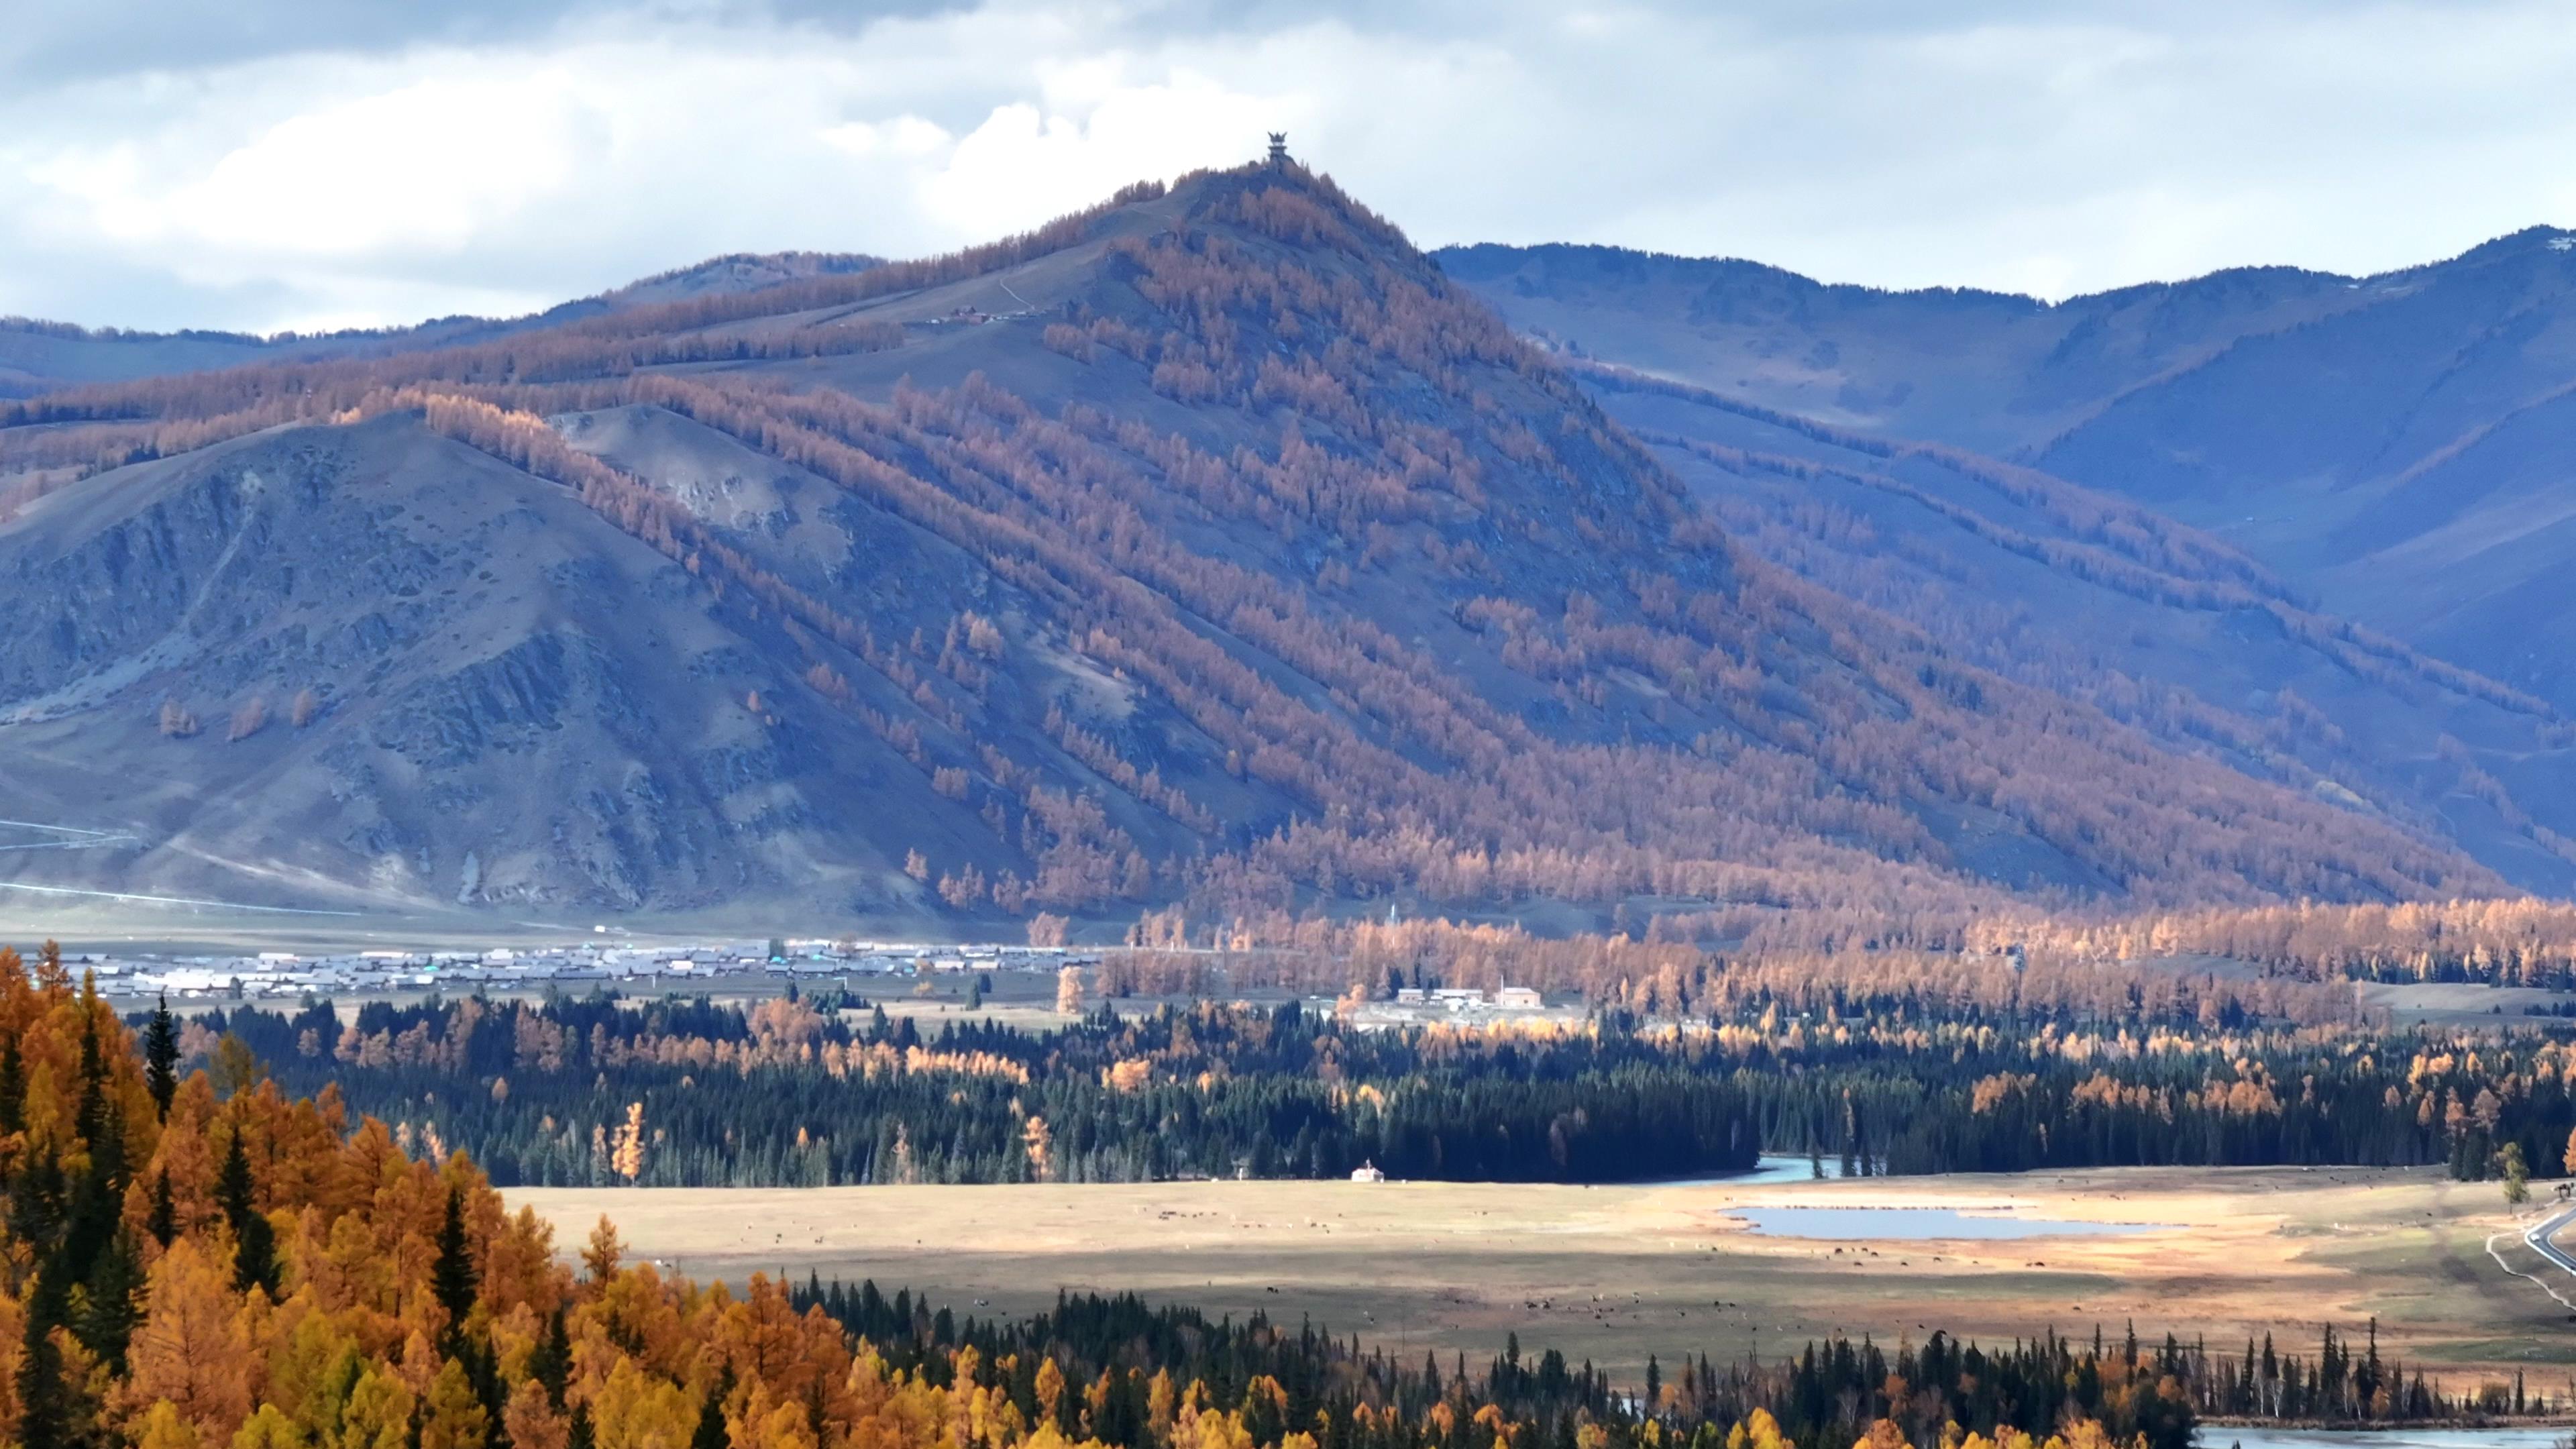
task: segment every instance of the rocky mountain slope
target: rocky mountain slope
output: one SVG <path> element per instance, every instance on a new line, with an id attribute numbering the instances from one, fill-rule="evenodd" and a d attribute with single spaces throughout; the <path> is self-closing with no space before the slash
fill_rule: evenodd
<path id="1" fill-rule="evenodd" d="M 0 817 L 130 836 L 130 847 L 0 854 L 0 875 L 28 884 L 387 909 L 433 904 L 526 913 L 792 907 L 809 919 L 1115 918 L 1166 906 L 1283 932 L 1298 914 L 1403 903 L 1563 926 L 1623 922 L 1728 941 L 1770 929 L 1938 940 L 2005 900 L 2387 899 L 2503 888 L 2428 812 L 2379 803 L 2338 753 L 2147 728 L 2082 659 L 2029 669 L 1801 577 L 1733 537 L 1687 447 L 1647 445 L 1385 223 L 1294 165 L 1199 175 L 958 256 L 686 293 L 443 346 L 51 391 L 0 416 L 0 452 L 29 477 L 0 533 L 0 751 Z M 2258 576 L 2247 563 L 2181 543 L 2171 576 Z"/>

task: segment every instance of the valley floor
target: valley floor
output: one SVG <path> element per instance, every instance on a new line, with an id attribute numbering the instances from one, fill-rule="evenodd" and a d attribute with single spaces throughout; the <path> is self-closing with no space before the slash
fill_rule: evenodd
<path id="1" fill-rule="evenodd" d="M 760 1270 L 908 1287 L 979 1317 L 1038 1309 L 1062 1290 L 1134 1291 L 1220 1313 L 1312 1321 L 1406 1351 L 1490 1357 L 1512 1332 L 1531 1353 L 1550 1346 L 1625 1374 L 1641 1374 L 1648 1354 L 1777 1355 L 1830 1332 L 1919 1340 L 1933 1328 L 1994 1343 L 2041 1332 L 2204 1336 L 2212 1352 L 2240 1352 L 2248 1334 L 2308 1356 L 2327 1322 L 2358 1343 L 2375 1315 L 2383 1347 L 2461 1389 L 2481 1374 L 2525 1370 L 2535 1391 L 2565 1392 L 2576 1365 L 2564 1308 L 2489 1256 L 2489 1235 L 2517 1270 L 2542 1274 L 2492 1185 L 2450 1183 L 2437 1170 L 2125 1169 L 2027 1175 L 1599 1187 L 1441 1183 L 1253 1182 L 793 1189 L 514 1189 L 507 1196 L 550 1220 L 566 1252 L 607 1212 L 635 1255 L 665 1260 L 693 1276 L 739 1281 Z M 1729 1208 L 1771 1206 L 2008 1208 L 2028 1218 L 2161 1225 L 2131 1234 L 1944 1241 L 1812 1241 L 1751 1233 Z M 2552 1284 L 2576 1299 L 2576 1278 Z"/>

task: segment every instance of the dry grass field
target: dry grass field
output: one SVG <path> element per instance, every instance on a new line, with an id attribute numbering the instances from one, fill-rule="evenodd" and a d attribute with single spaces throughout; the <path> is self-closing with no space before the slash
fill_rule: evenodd
<path id="1" fill-rule="evenodd" d="M 2495 1027 L 2504 1024 L 2533 1022 L 2530 1011 L 2550 1012 L 2568 1007 L 2576 998 L 2567 993 L 2520 987 L 2497 987 L 2460 983 L 2361 984 L 2355 990 L 2362 1005 L 2385 1009 L 2399 1025 L 2415 1025 Z"/>
<path id="2" fill-rule="evenodd" d="M 2486 1238 L 2510 1225 L 2493 1184 L 2453 1184 L 2434 1172 L 2131 1169 L 2031 1176 L 1611 1187 L 1305 1182 L 702 1190 L 523 1189 L 508 1194 L 551 1220 L 568 1251 L 605 1211 L 635 1251 L 697 1276 L 739 1280 L 760 1269 L 908 1286 L 967 1312 L 1034 1310 L 1061 1290 L 1130 1290 L 1237 1315 L 1259 1310 L 1418 1351 L 1490 1355 L 1512 1331 L 1526 1344 L 1636 1372 L 1649 1354 L 1769 1355 L 1829 1332 L 1920 1337 L 1934 1326 L 1992 1342 L 2042 1331 L 2176 1333 L 2231 1351 L 2267 1331 L 2305 1354 L 2325 1321 L 2356 1335 L 2376 1315 L 2384 1344 L 2449 1380 L 2520 1366 L 2554 1389 L 2576 1371 L 2565 1309 L 2488 1257 Z M 1976 1240 L 1813 1241 L 1751 1233 L 1728 1209 L 1758 1205 L 1953 1206 L 2048 1219 L 2166 1225 L 2136 1235 Z M 2538 1268 L 2511 1234 L 2497 1244 L 2522 1269 Z"/>

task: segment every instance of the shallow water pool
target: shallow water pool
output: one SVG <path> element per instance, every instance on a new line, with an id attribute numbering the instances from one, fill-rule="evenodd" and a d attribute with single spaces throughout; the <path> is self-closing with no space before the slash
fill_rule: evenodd
<path id="1" fill-rule="evenodd" d="M 2002 1210 L 1965 1210 L 1954 1208 L 1884 1208 L 1828 1206 L 1729 1207 L 1726 1215 L 1749 1222 L 1755 1232 L 1775 1236 L 1839 1240 L 1886 1240 L 2011 1239 L 2066 1236 L 2128 1235 L 2158 1231 L 2167 1225 L 2044 1219 L 2013 1216 Z"/>

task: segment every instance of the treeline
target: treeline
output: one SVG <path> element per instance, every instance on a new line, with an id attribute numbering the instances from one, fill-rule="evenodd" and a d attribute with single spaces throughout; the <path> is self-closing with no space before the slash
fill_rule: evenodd
<path id="1" fill-rule="evenodd" d="M 1134 1297 L 1062 1296 L 1054 1309 L 1016 1322 L 960 1320 L 905 1291 L 809 1281 L 794 1301 L 824 1311 L 899 1367 L 936 1375 L 955 1362 L 1024 1364 L 1011 1393 L 1033 1420 L 1116 1444 L 1141 1443 L 1137 1429 L 1170 1416 L 1169 1385 L 1141 1376 L 1147 1365 L 1202 1385 L 1217 1403 L 1248 1403 L 1254 1443 L 1297 1432 L 1317 1449 L 1397 1449 L 1413 1442 L 1404 1426 L 1428 1422 L 1474 1446 L 1504 1423 L 1521 1430 L 1493 1436 L 1497 1449 L 1575 1449 L 1584 1443 L 1829 1445 L 2112 1444 L 2184 1449 L 2194 1424 L 2184 1351 L 2109 1353 L 2053 1336 L 1992 1351 L 1939 1334 L 1891 1353 L 1866 1340 L 1811 1343 L 1798 1356 L 1773 1366 L 1682 1355 L 1671 1372 L 1651 1361 L 1643 1383 L 1625 1382 L 1552 1350 L 1525 1355 L 1515 1334 L 1491 1360 L 1407 1363 L 1357 1339 L 1338 1339 L 1310 1322 L 1291 1333 L 1258 1313 L 1240 1325 L 1183 1308 L 1151 1308 Z M 1056 1365 L 1062 1384 L 1049 1384 L 1045 1366 Z"/>
<path id="2" fill-rule="evenodd" d="M 925 1041 L 908 1018 L 853 1028 L 800 1002 L 770 1002 L 751 1012 L 687 1003 L 631 1005 L 600 998 L 552 1003 L 368 1005 L 345 1031 L 326 1005 L 289 1017 L 252 1008 L 208 1015 L 196 1041 L 230 1033 L 299 1091 L 336 1087 L 354 1107 L 394 1122 L 403 1140 L 469 1150 L 500 1183 L 695 1185 L 1152 1180 L 1179 1176 L 1336 1177 L 1369 1163 L 1394 1176 L 1426 1179 L 1604 1181 L 1746 1171 L 1760 1151 L 1753 1106 L 1741 1082 L 1645 1050 L 1545 1043 L 1442 1061 L 1439 1046 L 1381 1034 L 1351 1033 L 1299 1009 L 1166 1011 L 1124 1020 L 1105 1009 L 1058 1035 L 952 1024 Z"/>
<path id="3" fill-rule="evenodd" d="M 1733 1424 L 1769 1423 L 1786 1442 L 1821 1445 L 1957 1444 L 1964 1434 L 2041 1439 L 2090 1420 L 2115 1444 L 2189 1445 L 2198 1418 L 2346 1425 L 2495 1422 L 2553 1413 L 2564 1401 L 2514 1380 L 2484 1380 L 2460 1392 L 2380 1351 L 2375 1320 L 2358 1349 L 2329 1324 L 2310 1358 L 2249 1337 L 2240 1354 L 2167 1335 L 2160 1344 L 2141 1343 L 2133 1326 L 2111 1343 L 2097 1327 L 2089 1345 L 2051 1332 L 1991 1349 L 1937 1332 L 1890 1351 L 1866 1338 L 1811 1342 L 1782 1362 L 1713 1362 L 1704 1354 L 1651 1356 L 1642 1382 L 1624 1382 L 1552 1349 L 1525 1355 L 1515 1333 L 1491 1360 L 1407 1363 L 1357 1339 L 1338 1339 L 1308 1322 L 1292 1335 L 1262 1316 L 1213 1322 L 1190 1308 L 1152 1308 L 1132 1296 L 1060 1296 L 1055 1308 L 1018 1321 L 965 1319 L 907 1291 L 810 1279 L 792 1299 L 841 1323 L 899 1369 L 936 1376 L 965 1352 L 978 1363 L 1026 1363 L 1011 1393 L 1035 1421 L 1053 1412 L 1067 1434 L 1120 1426 L 1106 1440 L 1157 1417 L 1155 1385 L 1126 1378 L 1121 1368 L 1155 1365 L 1204 1385 L 1222 1403 L 1263 1397 L 1255 1438 L 1271 1423 L 1329 1425 L 1318 1445 L 1374 1446 L 1364 1402 L 1402 1422 L 1449 1414 L 1469 1422 L 1484 1405 L 1535 1431 L 1535 1449 L 1572 1449 L 1588 1424 L 1654 1429 L 1647 1439 L 1714 1449 Z M 1042 1382 L 1043 1364 L 1056 1364 L 1064 1383 L 1053 1393 Z"/>
<path id="4" fill-rule="evenodd" d="M 2253 1019 L 2307 1026 L 2365 1023 L 2370 1017 L 2345 984 L 2173 963 L 2100 961 L 2048 950 L 1964 948 L 1965 932 L 1910 936 L 1883 923 L 1813 919 L 1766 936 L 1761 949 L 1715 955 L 1680 940 L 1590 935 L 1542 938 L 1514 925 L 1460 924 L 1437 919 L 1390 922 L 1268 915 L 1201 927 L 1177 909 L 1145 912 L 1129 930 L 1130 949 L 1105 953 L 1098 975 L 1107 995 L 1204 996 L 1272 990 L 1378 999 L 1409 983 L 1492 989 L 1517 984 L 1649 1016 L 1731 1014 L 1750 1002 L 1812 1012 L 1854 1001 L 1917 1005 L 1936 1014 L 1973 1006 L 1989 1013 L 2023 1011 L 2093 1020 L 2135 1019 L 2212 1025 Z"/>
<path id="5" fill-rule="evenodd" d="M 1846 1173 L 1921 1173 L 2144 1165 L 2432 1165 L 2471 1181 L 2499 1174 L 2508 1147 L 2530 1171 L 2556 1173 L 2576 1132 L 2569 1045 L 2530 1034 L 2391 1032 L 2354 1025 L 2299 1027 L 2191 997 L 1979 1003 L 1892 984 L 1881 994 L 1745 991 L 1687 1004 L 1700 1015 L 1649 1018 L 1616 1006 L 1582 1022 L 1364 1029 L 1347 998 L 1338 1012 L 1203 1003 L 1123 1017 L 1108 1005 L 1054 1033 L 954 1021 L 926 1038 L 911 1020 L 788 998 L 740 1007 L 608 998 L 364 1005 L 352 1026 L 320 1003 L 293 1016 L 252 1007 L 212 1013 L 187 1030 L 192 1055 L 231 1037 L 298 1091 L 330 1088 L 420 1146 L 469 1149 L 502 1183 L 700 1185 L 1147 1180 L 1180 1176 L 1338 1177 L 1369 1163 L 1396 1177 L 1605 1183 L 1740 1172 L 1763 1150 L 1838 1161 Z"/>
<path id="6" fill-rule="evenodd" d="M 1778 1417 L 1925 1448 L 2024 1449 L 2033 1424 L 2062 1448 L 2110 1443 L 2109 1434 L 2162 1449 L 2189 1443 L 2189 1404 L 2145 1367 L 2054 1345 L 2011 1357 L 1943 1347 L 1895 1362 L 1943 1395 L 1940 1425 L 1872 1371 L 1889 1365 L 1839 1344 L 1791 1368 L 1685 1372 L 1688 1404 L 1653 1372 L 1643 1393 L 1513 1345 L 1482 1379 L 1429 1361 L 1417 1373 L 1357 1343 L 1254 1319 L 1240 1326 L 1130 1298 L 1067 1300 L 1052 1313 L 1009 1326 L 960 1322 L 902 1295 L 810 1286 L 802 1295 L 757 1274 L 739 1293 L 632 1264 L 604 1218 L 581 1249 L 577 1269 L 530 1211 L 514 1214 L 462 1153 L 425 1161 L 335 1099 L 289 1098 L 259 1076 L 237 1045 L 181 1077 L 181 1049 L 165 1016 L 137 1043 L 87 983 L 74 987 L 56 957 L 31 974 L 0 950 L 0 1436 L 26 1449 L 1632 1449 L 1790 1444 Z"/>
<path id="7" fill-rule="evenodd" d="M 2072 959 L 2114 961 L 2185 955 L 2227 956 L 2280 974 L 2314 980 L 2347 978 L 2387 982 L 2457 982 L 2576 991 L 2576 903 L 2526 897 L 2369 905 L 2301 904 L 2146 914 L 2108 919 L 2014 918 L 1985 923 L 1969 934 L 1980 945 L 2011 938 Z"/>

